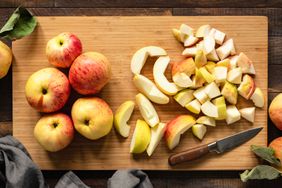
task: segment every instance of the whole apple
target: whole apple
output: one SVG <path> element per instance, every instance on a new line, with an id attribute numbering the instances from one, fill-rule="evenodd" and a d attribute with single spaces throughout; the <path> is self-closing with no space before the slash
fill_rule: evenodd
<path id="1" fill-rule="evenodd" d="M 61 150 L 66 147 L 70 144 L 74 136 L 74 130 L 72 121 L 68 115 L 61 113 L 56 113 L 58 114 L 54 114 L 46 115 L 40 118 L 36 125 L 34 129 L 34 135 L 36 139 L 42 147 L 46 150 L 51 152 L 55 152 Z"/>
<path id="2" fill-rule="evenodd" d="M 111 66 L 107 58 L 102 54 L 95 52 L 88 52 L 82 54 L 76 58 L 71 67 L 69 73 L 69 78 L 71 86 L 79 93 L 85 95 L 93 94 L 97 93 L 107 84 L 111 77 Z"/>
<path id="3" fill-rule="evenodd" d="M 278 129 L 282 130 L 282 93 L 281 93 L 277 95 L 272 101 L 269 107 L 269 114 L 270 118 L 274 124 Z"/>
<path id="4" fill-rule="evenodd" d="M 46 47 L 46 53 L 48 61 L 53 65 L 57 67 L 65 68 L 70 67 L 73 62 L 77 56 L 78 57 L 82 52 L 82 46 L 81 42 L 78 37 L 73 34 L 69 33 L 62 33 L 49 40 Z"/>
<path id="5" fill-rule="evenodd" d="M 32 74 L 26 82 L 25 91 L 26 98 L 29 104 L 38 111 L 47 113 L 54 112 L 60 109 L 64 106 L 67 101 L 70 94 L 70 85 L 68 80 L 65 74 L 55 68 L 44 68 Z"/>
<path id="6" fill-rule="evenodd" d="M 270 146 L 275 152 L 275 157 L 277 157 L 282 163 L 282 137 L 279 137 L 275 139 L 269 144 L 269 148 Z M 277 167 L 281 170 L 282 170 L 282 167 Z"/>
<path id="7" fill-rule="evenodd" d="M 101 99 L 96 97 L 91 97 L 93 98 L 81 98 L 75 101 L 75 102 L 72 107 L 71 114 L 75 129 L 81 134 L 85 137 L 89 139 L 94 140 L 98 139 L 108 134 L 110 131 L 112 127 L 113 123 L 113 113 L 109 106 L 105 101 Z"/>
<path id="8" fill-rule="evenodd" d="M 0 79 L 7 75 L 7 74 L 12 62 L 12 52 L 10 48 L 4 43 L 1 40 L 0 43 Z"/>

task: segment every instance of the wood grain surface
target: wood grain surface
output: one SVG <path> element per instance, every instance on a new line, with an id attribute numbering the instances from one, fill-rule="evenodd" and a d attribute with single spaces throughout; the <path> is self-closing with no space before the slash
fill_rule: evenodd
<path id="1" fill-rule="evenodd" d="M 267 98 L 267 19 L 263 17 L 38 17 L 39 27 L 32 35 L 12 44 L 15 58 L 13 69 L 13 133 L 27 148 L 35 162 L 43 169 L 82 169 L 95 170 L 126 168 L 136 168 L 156 170 L 165 170 L 169 169 L 176 170 L 236 170 L 250 168 L 257 164 L 257 159 L 249 150 L 250 144 L 267 145 L 267 120 L 266 105 L 263 110 L 257 109 L 255 126 L 263 126 L 264 130 L 252 140 L 244 145 L 222 155 L 211 155 L 192 163 L 187 163 L 171 168 L 167 163 L 167 158 L 172 152 L 168 150 L 163 140 L 153 156 L 149 159 L 145 154 L 133 156 L 128 153 L 131 136 L 127 139 L 121 139 L 113 129 L 108 136 L 97 141 L 90 141 L 77 134 L 72 144 L 66 149 L 58 153 L 46 153 L 33 138 L 33 128 L 40 115 L 27 105 L 24 94 L 24 86 L 27 79 L 34 71 L 50 66 L 45 57 L 45 45 L 50 38 L 64 31 L 69 31 L 78 35 L 83 43 L 84 51 L 98 51 L 106 55 L 111 61 L 113 69 L 113 77 L 111 81 L 103 90 L 100 96 L 108 102 L 114 111 L 124 100 L 133 99 L 137 92 L 131 81 L 132 77 L 130 70 L 130 60 L 134 52 L 141 47 L 149 45 L 157 45 L 166 49 L 172 60 L 177 61 L 183 59 L 180 54 L 184 48 L 172 37 L 171 28 L 177 27 L 182 23 L 186 23 L 196 28 L 202 24 L 209 24 L 227 33 L 227 35 L 235 40 L 237 52 L 243 51 L 253 60 L 257 73 L 255 79 L 258 86 L 262 88 Z M 202 143 L 207 143 L 227 135 L 252 127 L 249 123 L 241 119 L 240 123 L 228 126 L 220 124 L 215 128 L 209 128 L 207 136 Z M 169 105 L 155 105 L 162 122 L 166 122 L 177 115 L 190 112 L 180 107 L 172 99 Z M 200 143 L 192 135 L 189 130 L 182 138 L 179 146 L 173 152 L 180 151 Z M 153 63 L 153 58 L 144 67 L 143 74 L 152 79 L 151 71 Z M 141 117 L 137 109 L 136 109 L 130 122 L 131 126 L 134 127 L 135 121 Z M 63 111 L 68 114 L 73 101 L 78 97 L 73 95 L 67 106 Z M 240 98 L 238 107 L 250 106 L 251 104 Z M 237 160 L 239 155 L 242 160 Z"/>

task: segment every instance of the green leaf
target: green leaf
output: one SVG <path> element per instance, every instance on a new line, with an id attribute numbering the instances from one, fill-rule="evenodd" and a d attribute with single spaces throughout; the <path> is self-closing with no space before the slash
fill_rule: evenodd
<path id="1" fill-rule="evenodd" d="M 281 166 L 281 163 L 279 159 L 274 156 L 275 151 L 272 148 L 268 147 L 264 147 L 253 145 L 251 145 L 251 151 L 252 151 L 258 156 L 272 164 L 274 164 L 278 166 Z"/>
<path id="2" fill-rule="evenodd" d="M 14 12 L 7 22 L 2 28 L 0 31 L 0 37 L 6 39 L 12 40 L 16 40 L 28 35 L 32 33 L 37 24 L 37 20 L 36 19 L 28 10 L 23 7 L 18 7 Z"/>
<path id="3" fill-rule="evenodd" d="M 277 178 L 280 177 L 280 173 L 276 168 L 266 165 L 258 165 L 250 171 L 248 170 L 245 171 L 241 174 L 240 175 L 241 180 L 244 182 L 245 182 L 251 179 L 265 179 L 272 180 Z"/>

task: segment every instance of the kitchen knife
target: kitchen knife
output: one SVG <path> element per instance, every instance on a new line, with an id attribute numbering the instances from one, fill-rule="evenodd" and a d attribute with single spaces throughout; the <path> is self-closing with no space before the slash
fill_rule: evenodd
<path id="1" fill-rule="evenodd" d="M 211 143 L 199 146 L 194 147 L 176 154 L 171 155 L 168 160 L 169 164 L 172 165 L 176 165 L 176 164 L 197 159 L 210 152 L 215 152 L 219 154 L 232 149 L 246 142 L 258 134 L 263 128 L 264 127 L 257 127 L 259 128 L 254 128 L 243 131 L 227 137 L 221 139 Z"/>

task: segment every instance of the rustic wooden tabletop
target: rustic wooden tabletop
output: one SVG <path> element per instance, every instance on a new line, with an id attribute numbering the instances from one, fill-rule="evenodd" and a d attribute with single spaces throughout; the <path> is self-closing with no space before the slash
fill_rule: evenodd
<path id="1" fill-rule="evenodd" d="M 196 1 L 188 0 L 176 0 L 172 1 L 168 0 L 152 0 L 147 2 L 139 0 L 65 0 L 0 0 L 0 25 L 4 25 L 4 22 L 18 5 L 23 5 L 31 10 L 37 16 L 102 16 L 138 16 L 151 15 L 192 16 L 209 15 L 213 16 L 218 15 L 262 15 L 268 17 L 269 27 L 269 52 L 268 56 L 269 68 L 269 81 L 268 85 L 269 101 L 278 93 L 282 92 L 282 0 L 200 0 Z M 282 183 L 282 179 L 270 181 L 250 181 L 246 183 L 242 183 L 239 178 L 240 171 L 211 171 L 189 172 L 146 171 L 155 187 L 206 187 L 226 187 L 231 188 L 236 187 L 269 187 L 281 187 Z M 10 70 L 9 74 L 4 78 L 0 80 L 0 136 L 12 133 L 12 75 Z M 113 173 L 113 171 L 74 171 L 87 185 L 94 187 L 106 187 L 107 180 Z M 44 171 L 44 175 L 47 181 L 52 187 L 65 172 L 63 171 Z M 279 136 L 282 136 L 282 132 L 275 128 L 269 120 L 268 127 L 268 142 Z"/>

